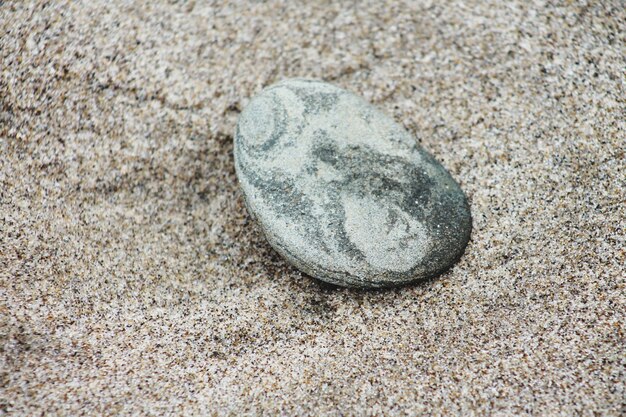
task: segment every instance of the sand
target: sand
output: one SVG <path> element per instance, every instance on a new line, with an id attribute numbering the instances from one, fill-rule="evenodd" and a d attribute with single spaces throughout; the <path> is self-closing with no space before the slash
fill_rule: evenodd
<path id="1" fill-rule="evenodd" d="M 614 415 L 623 413 L 626 395 L 625 313 L 626 133 L 626 9 L 622 1 L 556 2 L 536 1 L 365 3 L 272 1 L 264 3 L 91 1 L 79 2 L 2 1 L 0 9 L 0 414 L 17 415 Z M 252 95 L 287 76 L 324 79 L 363 96 L 402 123 L 449 170 L 468 195 L 474 221 L 471 242 L 458 264 L 437 279 L 394 290 L 358 291 L 323 285 L 287 265 L 267 244 L 245 210 L 234 172 L 231 141 L 237 116 Z"/>

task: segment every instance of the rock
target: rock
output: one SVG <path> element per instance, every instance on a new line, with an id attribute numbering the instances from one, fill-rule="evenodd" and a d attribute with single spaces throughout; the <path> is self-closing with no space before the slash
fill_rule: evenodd
<path id="1" fill-rule="evenodd" d="M 235 163 L 237 174 L 249 212 L 257 220 L 270 244 L 289 262 L 309 275 L 337 285 L 363 288 L 394 286 L 437 275 L 450 267 L 463 253 L 471 233 L 471 216 L 465 194 L 443 166 L 419 146 L 410 134 L 390 118 L 356 95 L 324 82 L 300 79 L 284 81 L 267 88 L 251 100 L 240 116 L 235 135 Z"/>

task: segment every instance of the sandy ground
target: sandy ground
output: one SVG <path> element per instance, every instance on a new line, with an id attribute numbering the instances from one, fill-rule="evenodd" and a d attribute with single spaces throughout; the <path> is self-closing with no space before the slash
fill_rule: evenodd
<path id="1" fill-rule="evenodd" d="M 620 415 L 626 402 L 625 312 L 626 136 L 626 13 L 623 1 L 555 2 L 534 1 L 370 3 L 270 1 L 265 3 L 90 1 L 78 2 L 0 1 L 0 415 L 169 415 L 173 414 L 236 415 Z M 461 262 L 437 279 L 392 291 L 356 291 L 325 286 L 288 266 L 268 246 L 245 211 L 233 169 L 232 136 L 237 115 L 252 95 L 273 82 L 294 76 L 320 78 L 361 94 L 405 125 L 447 167 L 469 195 L 474 221 L 473 237 Z"/>

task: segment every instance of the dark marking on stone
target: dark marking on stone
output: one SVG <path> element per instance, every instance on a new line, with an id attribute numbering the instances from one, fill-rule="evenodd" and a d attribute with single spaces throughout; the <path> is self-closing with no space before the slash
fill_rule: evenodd
<path id="1" fill-rule="evenodd" d="M 305 106 L 305 114 L 308 115 L 331 111 L 336 104 L 339 98 L 338 94 L 334 93 L 316 92 L 306 88 L 290 87 L 290 90 L 294 92 L 302 101 Z"/>

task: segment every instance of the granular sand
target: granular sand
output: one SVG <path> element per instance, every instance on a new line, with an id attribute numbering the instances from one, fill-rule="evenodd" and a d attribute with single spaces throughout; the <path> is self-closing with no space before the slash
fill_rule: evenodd
<path id="1" fill-rule="evenodd" d="M 86 1 L 0 1 L 0 414 L 19 415 L 454 415 L 621 415 L 626 397 L 625 313 L 626 125 L 626 9 L 622 1 L 540 1 L 360 2 L 300 1 L 235 2 L 90 0 Z M 248 100 L 265 86 L 288 77 L 320 78 L 359 94 L 401 122 L 457 179 L 470 199 L 474 223 L 472 239 L 461 261 L 439 278 L 408 287 L 381 291 L 358 291 L 327 286 L 297 272 L 273 252 L 245 211 L 234 173 L 231 141 L 237 116 Z"/>

